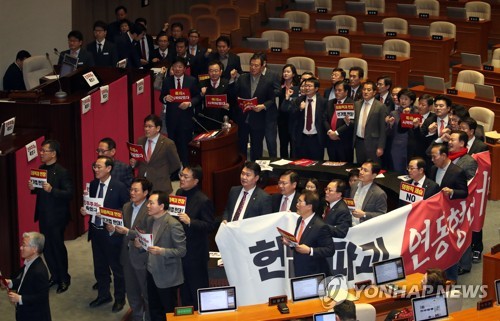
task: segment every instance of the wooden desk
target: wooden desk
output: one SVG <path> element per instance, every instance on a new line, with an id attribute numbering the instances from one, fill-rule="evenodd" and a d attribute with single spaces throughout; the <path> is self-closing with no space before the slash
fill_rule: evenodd
<path id="1" fill-rule="evenodd" d="M 490 85 L 494 87 L 496 96 L 500 96 L 500 68 L 497 68 L 493 71 L 486 71 L 481 68 L 477 68 L 464 65 L 460 64 L 452 66 L 452 85 L 455 86 L 457 78 L 459 72 L 463 70 L 472 70 L 480 72 L 484 75 L 485 79 L 484 78 L 485 85 Z"/>
<path id="2" fill-rule="evenodd" d="M 500 306 L 496 305 L 491 308 L 489 308 L 479 311 L 475 308 L 471 308 L 469 309 L 456 312 L 450 314 L 450 320 L 463 321 L 477 320 L 484 321 L 500 321 Z"/>
<path id="3" fill-rule="evenodd" d="M 495 300 L 495 296 L 494 281 L 500 278 L 500 253 L 497 253 L 494 255 L 489 252 L 483 255 L 483 273 L 482 284 L 487 285 L 487 295 L 485 299 L 491 299 Z M 495 235 L 494 239 L 498 240 Z"/>
<path id="4" fill-rule="evenodd" d="M 338 12 L 334 14 L 330 13 L 326 13 L 308 12 L 310 16 L 310 28 L 315 28 L 316 19 L 330 20 L 332 16 L 340 14 L 347 14 L 357 18 L 357 31 L 363 31 L 363 22 L 382 22 L 383 18 L 394 17 L 398 17 L 406 19 L 409 25 L 430 25 L 430 23 L 437 21 L 447 21 L 456 25 L 456 32 L 457 50 L 470 53 L 480 54 L 485 62 L 488 57 L 488 38 L 492 25 L 491 21 L 486 21 L 472 22 L 465 20 L 448 19 L 446 16 L 441 16 L 431 17 L 427 19 L 423 19 L 418 17 L 408 16 L 400 16 L 395 13 L 381 13 L 377 15 L 371 15 L 352 13 Z"/>
<path id="5" fill-rule="evenodd" d="M 500 160 L 500 144 L 491 145 L 493 144 L 487 144 L 491 155 L 491 164 L 492 162 L 491 171 L 490 187 L 489 200 L 500 200 L 500 169 L 498 166 L 494 166 L 494 164 L 498 164 L 498 160 Z"/>
<path id="6" fill-rule="evenodd" d="M 411 43 L 411 72 L 408 79 L 417 82 L 423 82 L 423 76 L 426 75 L 438 77 L 443 77 L 445 81 L 449 81 L 449 72 L 450 54 L 454 46 L 454 40 L 449 38 L 439 41 L 433 41 L 429 38 L 421 37 L 412 37 L 408 35 L 398 35 L 397 39 L 405 40 Z M 289 49 L 292 51 L 304 51 L 304 40 L 322 40 L 323 37 L 331 35 L 331 33 L 322 31 L 317 31 L 313 29 L 309 29 L 301 32 L 289 32 Z M 362 32 L 353 32 L 346 36 L 350 39 L 351 53 L 361 53 L 361 44 L 377 44 L 382 45 L 384 41 L 391 38 L 381 35 L 373 35 Z"/>
<path id="7" fill-rule="evenodd" d="M 300 318 L 306 318 L 310 317 L 315 313 L 328 311 L 322 305 L 320 299 L 313 299 L 294 303 L 290 300 L 287 304 L 291 313 L 283 315 L 279 312 L 276 306 L 268 306 L 267 303 L 248 306 L 242 306 L 235 312 L 208 314 L 200 315 L 197 311 L 194 315 L 175 317 L 172 312 L 167 314 L 167 320 L 175 319 L 180 321 L 199 320 L 237 320 L 248 321 L 257 320 L 261 321 L 266 320 L 290 320 Z M 359 299 L 354 303 L 368 303 L 373 305 L 376 309 L 378 314 L 386 314 L 393 309 L 409 305 L 409 299 L 405 299 L 390 297 L 385 297 L 385 295 L 378 295 L 374 298 L 371 298 L 373 292 L 367 291 L 370 298 L 367 298 L 364 292 L 350 290 L 351 293 L 358 295 Z M 405 285 L 410 287 L 415 285 L 419 285 L 423 277 L 422 273 L 418 273 L 407 276 L 406 280 L 397 284 L 400 285 Z"/>

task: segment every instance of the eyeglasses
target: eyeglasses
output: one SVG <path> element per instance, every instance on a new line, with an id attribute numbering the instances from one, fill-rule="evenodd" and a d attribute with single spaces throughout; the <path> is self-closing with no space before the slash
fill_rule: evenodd
<path id="1" fill-rule="evenodd" d="M 108 149 L 109 150 L 100 149 L 96 149 L 96 153 L 98 154 L 102 154 L 108 151 L 111 151 Z"/>
<path id="2" fill-rule="evenodd" d="M 331 188 L 328 188 L 328 187 L 324 189 L 325 193 L 332 193 L 336 192 L 336 190 Z"/>
<path id="3" fill-rule="evenodd" d="M 93 167 L 91 168 L 99 170 L 105 168 L 105 167 L 95 164 L 91 166 Z"/>
<path id="4" fill-rule="evenodd" d="M 54 150 L 50 149 L 41 149 L 40 148 L 39 153 L 45 153 L 54 152 Z"/>
<path id="5" fill-rule="evenodd" d="M 186 174 L 179 173 L 179 178 L 188 179 L 192 178 L 193 177 Z"/>
<path id="6" fill-rule="evenodd" d="M 418 170 L 418 167 L 412 167 L 408 166 L 407 169 L 408 171 L 413 170 Z"/>
<path id="7" fill-rule="evenodd" d="M 280 186 L 284 186 L 288 184 L 289 184 L 289 182 L 283 181 L 279 181 L 278 184 Z"/>

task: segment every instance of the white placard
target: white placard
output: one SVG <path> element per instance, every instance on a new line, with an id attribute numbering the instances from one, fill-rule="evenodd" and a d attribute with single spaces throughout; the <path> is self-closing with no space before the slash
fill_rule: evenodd
<path id="1" fill-rule="evenodd" d="M 81 99 L 81 105 L 82 115 L 85 114 L 91 110 L 91 99 L 90 95 L 87 96 Z"/>
<path id="2" fill-rule="evenodd" d="M 103 206 L 103 198 L 97 198 L 89 197 L 88 195 L 84 195 L 83 198 L 83 206 L 85 209 L 87 215 L 91 215 L 92 217 L 91 222 L 95 224 L 95 216 L 100 213 L 99 208 Z"/>
<path id="3" fill-rule="evenodd" d="M 147 251 L 148 247 L 154 246 L 153 245 L 153 235 L 148 233 L 142 233 L 138 230 L 136 228 L 137 234 L 137 239 L 140 243 L 141 244 L 143 249 Z"/>
<path id="4" fill-rule="evenodd" d="M 32 141 L 25 146 L 27 154 L 27 162 L 29 162 L 36 158 L 38 155 L 38 153 L 36 141 Z"/>
<path id="5" fill-rule="evenodd" d="M 144 79 L 141 79 L 136 82 L 137 89 L 136 87 L 136 94 L 139 95 L 144 93 Z"/>
<path id="6" fill-rule="evenodd" d="M 91 87 L 95 86 L 99 84 L 99 81 L 95 75 L 92 71 L 89 72 L 83 75 L 84 78 L 89 86 L 90 87 Z"/>
<path id="7" fill-rule="evenodd" d="M 109 97 L 109 85 L 105 85 L 100 87 L 100 100 L 101 104 L 102 104 L 108 101 Z"/>
<path id="8" fill-rule="evenodd" d="M 15 117 L 12 118 L 8 120 L 3 123 L 4 132 L 4 136 L 7 136 L 13 133 L 14 132 L 15 122 Z"/>

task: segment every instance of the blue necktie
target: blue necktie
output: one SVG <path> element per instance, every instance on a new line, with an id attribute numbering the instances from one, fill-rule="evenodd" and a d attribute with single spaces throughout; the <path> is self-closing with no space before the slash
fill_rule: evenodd
<path id="1" fill-rule="evenodd" d="M 98 196 L 97 197 L 102 199 L 103 198 L 103 194 L 105 185 L 104 183 L 99 183 L 100 187 L 98 192 Z M 97 226 L 101 226 L 102 224 L 101 218 L 98 216 L 96 216 L 95 221 L 95 225 Z"/>

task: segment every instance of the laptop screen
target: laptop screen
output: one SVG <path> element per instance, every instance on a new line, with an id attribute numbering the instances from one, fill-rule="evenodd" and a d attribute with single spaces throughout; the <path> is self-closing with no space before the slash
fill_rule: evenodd
<path id="1" fill-rule="evenodd" d="M 205 313 L 216 312 L 233 311 L 237 309 L 236 295 L 236 291 L 234 286 L 227 286 L 225 287 L 219 287 L 198 289 L 198 298 L 199 312 L 200 314 Z"/>
<path id="2" fill-rule="evenodd" d="M 313 315 L 313 321 L 336 321 L 336 317 L 334 312 L 326 312 L 324 313 L 318 313 Z"/>
<path id="3" fill-rule="evenodd" d="M 325 277 L 324 272 L 319 274 L 309 275 L 308 276 L 298 277 L 290 279 L 291 284 L 292 298 L 294 302 L 313 298 L 317 298 L 319 296 L 318 291 L 319 285 Z"/>
<path id="4" fill-rule="evenodd" d="M 424 297 L 412 299 L 412 304 L 414 316 L 414 321 L 423 321 L 439 319 L 448 317 L 448 311 L 446 297 L 443 295 L 433 295 Z"/>
<path id="5" fill-rule="evenodd" d="M 393 259 L 377 262 L 373 264 L 373 271 L 375 279 L 375 284 L 379 285 L 405 279 L 405 275 L 404 264 L 402 257 L 398 257 Z"/>

